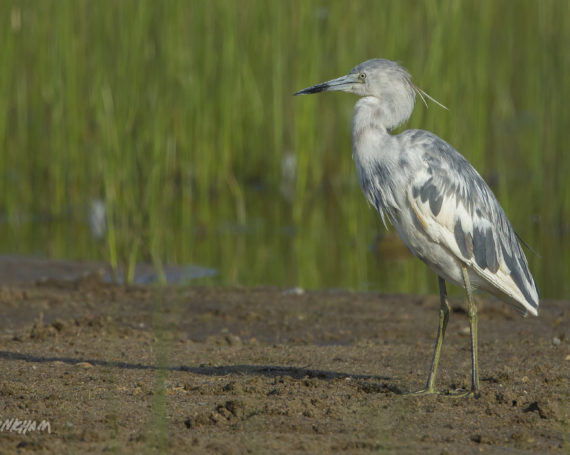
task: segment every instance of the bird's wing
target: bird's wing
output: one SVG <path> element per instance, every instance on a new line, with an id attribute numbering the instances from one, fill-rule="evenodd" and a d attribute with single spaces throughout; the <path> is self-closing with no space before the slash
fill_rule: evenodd
<path id="1" fill-rule="evenodd" d="M 538 290 L 528 267 L 527 261 L 513 229 L 502 208 L 486 183 L 468 161 L 447 143 L 431 133 L 424 132 L 422 139 L 411 144 L 411 152 L 422 157 L 423 164 L 412 180 L 407 196 L 414 214 L 429 237 L 447 248 L 460 260 L 467 265 L 489 284 L 489 289 L 508 303 L 512 304 L 524 315 L 527 311 L 536 316 L 539 302 Z"/>

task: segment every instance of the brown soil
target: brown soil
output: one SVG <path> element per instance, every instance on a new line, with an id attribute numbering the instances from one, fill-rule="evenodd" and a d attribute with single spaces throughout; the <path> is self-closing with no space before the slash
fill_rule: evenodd
<path id="1" fill-rule="evenodd" d="M 20 433 L 4 429 L 0 436 L 0 453 L 158 453 L 358 453 L 570 453 L 570 433 L 568 421 L 570 353 L 568 338 L 570 323 L 568 301 L 543 301 L 539 318 L 521 319 L 504 305 L 479 295 L 481 394 L 480 398 L 408 397 L 400 392 L 421 388 L 427 376 L 437 324 L 438 296 L 394 296 L 346 292 L 309 292 L 264 288 L 143 287 L 105 284 L 96 272 L 76 279 L 83 271 L 97 270 L 92 264 L 14 260 L 0 263 L 0 375 L 0 424 L 11 418 L 50 422 L 51 431 Z M 437 386 L 445 391 L 469 387 L 470 379 L 469 339 L 463 301 L 454 300 Z M 71 277 L 23 282 L 24 278 L 42 276 Z"/>

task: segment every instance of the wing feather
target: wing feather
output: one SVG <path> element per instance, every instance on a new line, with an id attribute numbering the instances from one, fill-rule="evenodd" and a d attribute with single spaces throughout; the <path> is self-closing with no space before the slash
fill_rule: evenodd
<path id="1" fill-rule="evenodd" d="M 422 155 L 424 166 L 415 175 L 407 195 L 408 202 L 419 219 L 426 235 L 436 242 L 444 246 L 481 278 L 485 289 L 514 306 L 522 313 L 530 312 L 536 316 L 539 302 L 538 290 L 529 270 L 527 261 L 513 229 L 502 208 L 486 183 L 466 159 L 448 144 L 430 133 L 414 144 L 414 153 Z"/>

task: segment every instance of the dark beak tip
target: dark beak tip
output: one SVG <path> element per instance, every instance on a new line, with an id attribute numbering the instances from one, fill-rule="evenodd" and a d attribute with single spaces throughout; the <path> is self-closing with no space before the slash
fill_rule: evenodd
<path id="1" fill-rule="evenodd" d="M 310 91 L 310 89 L 304 89 L 300 90 L 295 93 L 294 92 L 294 96 L 305 95 L 313 93 L 313 92 Z"/>
<path id="2" fill-rule="evenodd" d="M 314 86 L 303 89 L 295 93 L 294 96 L 301 95 L 305 95 L 318 93 L 322 92 L 326 90 L 327 86 L 323 84 L 319 84 L 319 85 Z"/>

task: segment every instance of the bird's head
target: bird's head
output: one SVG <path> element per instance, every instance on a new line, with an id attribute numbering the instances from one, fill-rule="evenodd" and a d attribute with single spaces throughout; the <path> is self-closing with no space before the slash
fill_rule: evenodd
<path id="1" fill-rule="evenodd" d="M 410 75 L 407 70 L 396 62 L 384 59 L 372 59 L 358 65 L 350 71 L 347 75 L 300 90 L 295 95 L 311 94 L 328 91 L 343 91 L 356 94 L 362 97 L 377 97 L 385 110 L 394 114 L 394 125 L 389 125 L 392 127 L 405 121 L 410 115 L 414 106 L 416 93 L 425 102 L 426 97 L 442 107 L 446 108 L 413 84 Z"/>
<path id="2" fill-rule="evenodd" d="M 351 70 L 347 75 L 297 91 L 294 95 L 310 94 L 328 91 L 343 91 L 356 94 L 362 96 L 374 96 L 380 98 L 384 95 L 397 91 L 401 92 L 409 96 L 415 97 L 415 92 L 411 83 L 411 78 L 408 72 L 401 66 L 395 62 L 383 59 L 373 59 L 362 63 Z"/>

